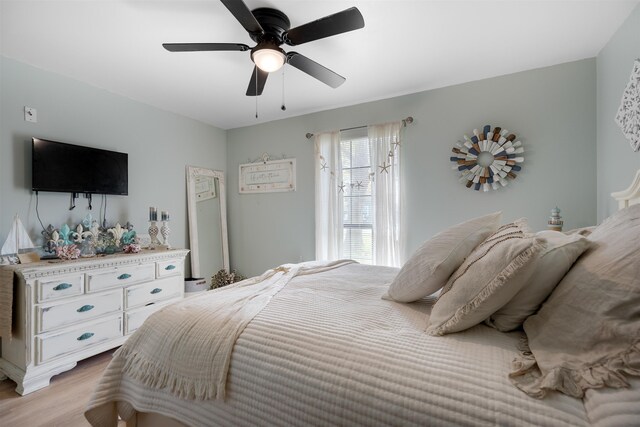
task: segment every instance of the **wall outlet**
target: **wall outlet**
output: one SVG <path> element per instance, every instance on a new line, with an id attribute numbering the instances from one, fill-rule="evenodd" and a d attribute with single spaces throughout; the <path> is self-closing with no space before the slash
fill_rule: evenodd
<path id="1" fill-rule="evenodd" d="M 25 121 L 30 122 L 36 123 L 37 121 L 37 110 L 34 108 L 24 106 L 24 117 Z"/>

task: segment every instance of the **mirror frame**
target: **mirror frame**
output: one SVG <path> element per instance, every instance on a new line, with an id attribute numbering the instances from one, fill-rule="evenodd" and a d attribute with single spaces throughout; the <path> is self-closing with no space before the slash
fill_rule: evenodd
<path id="1" fill-rule="evenodd" d="M 224 172 L 193 166 L 186 166 L 187 186 L 187 200 L 189 231 L 191 270 L 191 276 L 195 278 L 200 276 L 199 248 L 198 243 L 198 227 L 196 214 L 195 181 L 195 176 L 206 176 L 218 179 L 220 208 L 223 266 L 225 270 L 229 271 L 229 257 L 227 227 L 226 208 L 226 197 L 224 176 Z"/>

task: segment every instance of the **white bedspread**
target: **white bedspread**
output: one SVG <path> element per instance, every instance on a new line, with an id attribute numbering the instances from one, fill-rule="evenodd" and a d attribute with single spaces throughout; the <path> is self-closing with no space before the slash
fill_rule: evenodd
<path id="1" fill-rule="evenodd" d="M 202 400 L 217 398 L 224 399 L 225 387 L 232 351 L 238 337 L 247 325 L 291 279 L 299 275 L 317 274 L 355 261 L 339 260 L 328 262 L 315 261 L 297 264 L 288 264 L 268 271 L 263 274 L 202 295 L 195 299 L 188 299 L 168 306 L 150 316 L 114 355 L 115 363 L 121 359 L 124 363 L 122 372 L 146 385 L 158 389 L 168 389 L 179 398 Z"/>
<path id="2" fill-rule="evenodd" d="M 424 333 L 432 301 L 427 299 L 411 304 L 401 304 L 381 299 L 398 269 L 350 264 L 318 275 L 299 276 L 290 281 L 253 320 L 240 335 L 233 350 L 228 378 L 226 399 L 199 401 L 179 399 L 166 390 L 148 389 L 129 376 L 121 374 L 123 361 L 115 360 L 109 365 L 87 408 L 86 416 L 94 426 L 115 425 L 118 411 L 125 420 L 137 411 L 160 413 L 192 426 L 233 425 L 462 425 L 589 425 L 582 400 L 555 393 L 542 400 L 531 398 L 512 386 L 507 377 L 521 333 L 502 333 L 481 324 L 467 331 L 442 337 L 432 337 Z"/>

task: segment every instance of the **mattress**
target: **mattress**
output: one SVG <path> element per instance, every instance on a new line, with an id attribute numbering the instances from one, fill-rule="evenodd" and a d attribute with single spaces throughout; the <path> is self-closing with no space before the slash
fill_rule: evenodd
<path id="1" fill-rule="evenodd" d="M 232 353 L 225 400 L 181 400 L 166 390 L 147 388 L 121 373 L 123 362 L 115 361 L 108 366 L 87 408 L 86 417 L 94 426 L 113 425 L 118 413 L 125 420 L 137 411 L 164 414 L 191 426 L 310 425 L 549 425 L 591 425 L 583 401 L 554 392 L 542 400 L 531 398 L 514 387 L 507 377 L 521 337 L 521 332 L 502 333 L 481 324 L 466 331 L 441 337 L 430 336 L 424 333 L 434 299 L 426 298 L 412 304 L 403 304 L 381 299 L 398 269 L 351 264 L 324 273 L 296 277 L 255 317 L 238 338 Z"/>

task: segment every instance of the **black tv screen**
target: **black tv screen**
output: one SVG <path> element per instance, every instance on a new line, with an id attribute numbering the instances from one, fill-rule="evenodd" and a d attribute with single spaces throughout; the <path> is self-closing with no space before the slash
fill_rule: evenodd
<path id="1" fill-rule="evenodd" d="M 124 195 L 128 195 L 128 154 L 47 140 L 33 137 L 32 142 L 32 191 L 39 191 Z"/>

